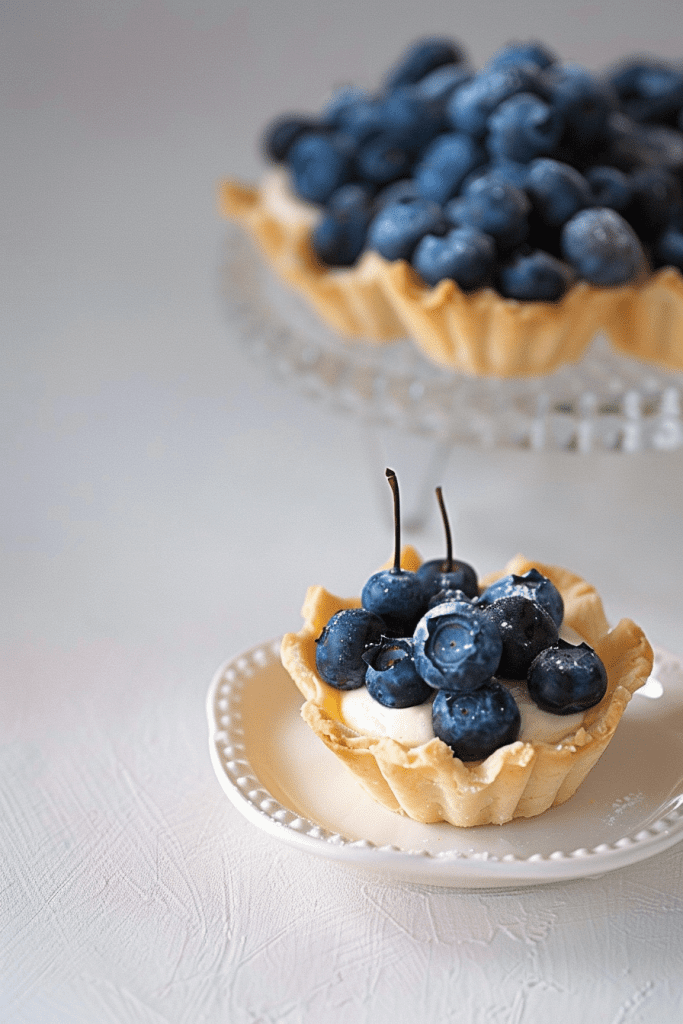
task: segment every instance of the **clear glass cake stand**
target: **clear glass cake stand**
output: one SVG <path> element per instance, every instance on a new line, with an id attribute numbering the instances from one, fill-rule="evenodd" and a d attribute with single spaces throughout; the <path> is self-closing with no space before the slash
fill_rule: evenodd
<path id="1" fill-rule="evenodd" d="M 533 451 L 615 452 L 674 451 L 683 446 L 683 373 L 652 367 L 612 351 L 605 337 L 597 336 L 581 362 L 540 378 L 507 379 L 477 378 L 432 365 L 408 339 L 381 345 L 342 339 L 324 325 L 307 303 L 277 279 L 241 231 L 232 227 L 226 240 L 223 282 L 228 313 L 250 355 L 299 392 L 335 410 L 353 415 L 368 435 L 369 447 L 376 450 L 375 433 L 383 427 L 428 440 L 430 452 L 424 482 L 435 476 L 453 448 L 463 445 L 486 449 L 512 448 Z"/>

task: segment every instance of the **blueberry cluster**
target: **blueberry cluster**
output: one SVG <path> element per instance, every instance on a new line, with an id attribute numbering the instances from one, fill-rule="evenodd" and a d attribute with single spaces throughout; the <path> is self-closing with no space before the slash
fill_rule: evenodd
<path id="1" fill-rule="evenodd" d="M 287 165 L 295 194 L 323 208 L 311 240 L 316 255 L 327 266 L 351 266 L 369 248 L 389 260 L 406 259 L 429 286 L 451 278 L 466 292 L 489 286 L 514 300 L 558 300 L 576 278 L 607 287 L 633 281 L 649 269 L 669 265 L 683 269 L 683 71 L 653 59 L 631 60 L 603 75 L 593 75 L 577 64 L 563 63 L 541 43 L 508 44 L 477 72 L 469 66 L 461 46 L 449 39 L 432 38 L 416 42 L 391 69 L 376 94 L 350 87 L 337 91 L 318 117 L 290 116 L 280 118 L 265 132 L 265 150 L 270 160 Z"/>
<path id="2" fill-rule="evenodd" d="M 388 708 L 404 708 L 422 704 L 435 694 L 431 713 L 434 731 L 462 761 L 482 760 L 501 746 L 516 741 L 520 727 L 520 713 L 510 689 L 499 680 L 526 680 L 531 698 L 542 710 L 561 715 L 582 711 L 597 704 L 606 693 L 607 681 L 604 666 L 594 651 L 584 643 L 575 646 L 559 638 L 558 630 L 563 618 L 563 599 L 553 583 L 534 569 L 522 576 L 507 575 L 479 594 L 477 575 L 470 565 L 454 560 L 425 562 L 416 573 L 394 568 L 372 575 L 363 589 L 361 608 L 343 610 L 330 618 L 316 645 L 316 666 L 322 680 L 343 691 L 366 685 L 371 697 Z"/>

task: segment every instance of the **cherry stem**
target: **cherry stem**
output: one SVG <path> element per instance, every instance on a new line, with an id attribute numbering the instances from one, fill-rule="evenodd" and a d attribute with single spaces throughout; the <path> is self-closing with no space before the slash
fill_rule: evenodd
<path id="1" fill-rule="evenodd" d="M 401 552 L 400 515 L 400 499 L 398 483 L 395 472 L 392 469 L 386 468 L 385 473 L 393 493 L 394 509 L 394 565 L 391 571 L 398 574 L 401 570 L 400 558 Z"/>
<path id="2" fill-rule="evenodd" d="M 449 520 L 445 505 L 442 492 L 442 488 L 438 485 L 436 492 L 437 499 L 441 513 L 446 539 L 446 549 L 447 553 L 446 560 L 446 572 L 451 572 L 453 567 L 452 546 L 452 539 Z"/>

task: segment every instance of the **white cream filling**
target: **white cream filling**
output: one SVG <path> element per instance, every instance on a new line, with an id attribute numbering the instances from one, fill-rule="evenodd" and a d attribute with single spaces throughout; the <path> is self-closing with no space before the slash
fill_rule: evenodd
<path id="1" fill-rule="evenodd" d="M 388 708 L 373 699 L 364 687 L 341 693 L 340 708 L 344 723 L 359 734 L 378 738 L 387 737 L 409 746 L 421 745 L 434 738 L 432 723 L 432 698 L 420 705 L 403 709 Z M 524 681 L 498 680 L 510 688 L 520 712 L 521 722 L 519 739 L 524 742 L 535 742 L 558 743 L 575 733 L 584 720 L 584 712 L 567 715 L 557 715 L 543 711 L 531 699 Z M 563 625 L 560 630 L 561 638 L 573 644 L 581 644 L 582 638 L 570 627 Z"/>

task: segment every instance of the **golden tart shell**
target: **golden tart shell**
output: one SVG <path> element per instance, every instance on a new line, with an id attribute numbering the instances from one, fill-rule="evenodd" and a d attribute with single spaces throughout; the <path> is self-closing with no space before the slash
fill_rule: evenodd
<path id="1" fill-rule="evenodd" d="M 579 361 L 595 335 L 602 330 L 620 352 L 673 369 L 683 369 L 683 279 L 679 271 L 668 267 L 636 285 L 605 289 L 578 281 L 559 302 L 525 302 L 504 298 L 489 287 L 466 295 L 453 281 L 443 280 L 433 287 L 426 285 L 405 261 L 387 261 L 374 252 L 366 252 L 352 268 L 327 268 L 316 259 L 310 244 L 310 232 L 320 215 L 317 208 L 294 197 L 289 188 L 286 172 L 279 169 L 268 173 L 258 189 L 227 180 L 219 188 L 220 211 L 246 230 L 278 275 L 312 304 L 324 321 L 343 337 L 381 343 L 410 336 L 430 361 L 470 375 L 510 378 L 547 375 L 562 366 Z"/>
<path id="2" fill-rule="evenodd" d="M 500 748 L 482 762 L 461 762 L 438 737 L 414 748 L 394 740 L 360 735 L 341 722 L 340 693 L 322 681 L 315 669 L 315 641 L 331 616 L 341 608 L 358 607 L 359 599 L 340 599 L 317 585 L 308 590 L 302 613 L 305 623 L 298 633 L 285 635 L 282 642 L 282 662 L 306 700 L 300 713 L 318 737 L 342 760 L 376 801 L 390 809 L 424 823 L 444 821 L 463 827 L 507 822 L 515 818 L 535 816 L 569 799 L 604 752 L 633 693 L 646 682 L 652 667 L 653 652 L 641 629 L 626 618 L 610 631 L 598 593 L 582 578 L 562 568 L 530 561 L 520 555 L 509 562 L 504 571 L 482 580 L 484 587 L 506 573 L 522 574 L 535 567 L 555 583 L 565 601 L 565 621 L 597 651 L 607 670 L 608 689 L 601 703 L 586 712 L 581 727 L 558 744 L 516 742 Z M 414 569 L 421 563 L 414 549 L 404 550 L 403 565 Z"/>

